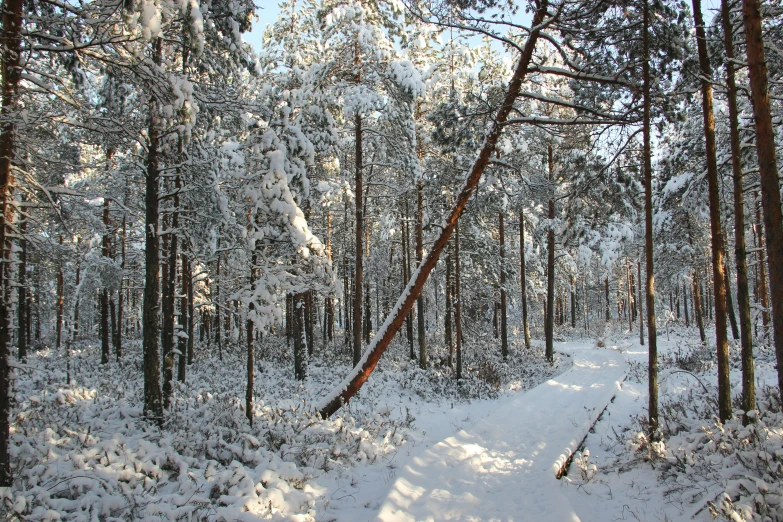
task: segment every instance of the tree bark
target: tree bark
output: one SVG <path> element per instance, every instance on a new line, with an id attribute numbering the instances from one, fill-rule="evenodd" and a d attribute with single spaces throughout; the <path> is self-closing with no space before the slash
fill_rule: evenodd
<path id="1" fill-rule="evenodd" d="M 459 228 L 458 221 L 455 225 L 455 272 L 454 276 L 455 280 L 454 284 L 455 290 L 455 310 L 454 314 L 456 341 L 455 339 L 456 362 L 456 378 L 461 380 L 463 372 L 462 347 L 461 309 L 460 268 L 459 245 Z"/>
<path id="2" fill-rule="evenodd" d="M 521 210 L 519 215 L 520 237 L 520 275 L 522 312 L 522 316 L 524 336 L 524 340 L 526 349 L 530 349 L 530 333 L 528 319 L 526 281 L 526 270 L 524 238 L 524 221 L 522 212 Z"/>
<path id="3" fill-rule="evenodd" d="M 781 202 L 773 125 L 771 116 L 767 69 L 761 23 L 761 0 L 742 0 L 751 92 L 756 132 L 756 150 L 758 158 L 768 262 L 774 267 L 783 267 L 783 217 L 781 213 Z M 776 353 L 779 391 L 783 396 L 783 298 L 783 271 L 778 269 L 770 272 L 770 293 L 778 298 L 772 299 L 772 313 L 773 335 Z"/>
<path id="4" fill-rule="evenodd" d="M 698 275 L 698 271 L 694 268 L 693 277 L 693 289 L 692 291 L 694 307 L 694 316 L 699 329 L 700 337 L 702 343 L 706 342 L 706 338 L 704 326 L 704 318 L 702 312 L 702 307 L 700 287 L 700 283 Z"/>
<path id="5" fill-rule="evenodd" d="M 554 357 L 553 346 L 555 283 L 555 246 L 554 227 L 553 223 L 555 216 L 554 187 L 554 171 L 553 150 L 550 143 L 547 148 L 548 172 L 548 177 L 550 185 L 549 190 L 548 213 L 549 223 L 547 234 L 547 293 L 545 327 L 545 354 L 548 361 L 553 362 Z"/>
<path id="6" fill-rule="evenodd" d="M 127 223 L 127 216 L 123 214 L 121 238 L 121 264 L 120 268 L 121 272 L 120 287 L 118 295 L 117 310 L 117 318 L 118 328 L 114 347 L 117 361 L 120 361 L 122 354 L 122 345 L 124 318 L 124 299 L 125 283 L 126 255 Z"/>
<path id="7" fill-rule="evenodd" d="M 641 257 L 637 263 L 638 281 L 638 305 L 639 323 L 640 341 L 640 345 L 645 346 L 644 331 L 644 323 L 643 314 L 644 302 L 642 298 L 642 287 L 641 280 L 642 282 L 641 267 Z"/>
<path id="8" fill-rule="evenodd" d="M 769 306 L 769 301 L 767 285 L 767 257 L 765 254 L 765 236 L 761 220 L 761 211 L 760 206 L 761 196 L 759 192 L 758 200 L 755 205 L 755 216 L 756 218 L 755 229 L 757 240 L 757 283 L 758 291 L 757 293 L 759 302 L 762 308 L 762 315 L 763 332 L 764 336 L 768 336 L 770 319 Z"/>
<path id="9" fill-rule="evenodd" d="M 653 222 L 652 191 L 652 173 L 651 154 L 650 73 L 649 24 L 649 1 L 645 0 L 643 10 L 643 141 L 643 165 L 645 196 L 645 241 L 646 263 L 646 296 L 648 331 L 648 391 L 649 395 L 648 410 L 649 429 L 651 437 L 657 438 L 658 422 L 658 373 L 657 336 L 655 308 Z"/>
<path id="10" fill-rule="evenodd" d="M 188 319 L 188 303 L 187 274 L 189 270 L 189 261 L 187 255 L 183 254 L 179 257 L 181 257 L 180 283 L 181 287 L 179 325 L 179 333 L 189 334 Z M 188 339 L 178 334 L 178 349 L 180 353 L 178 357 L 178 372 L 177 379 L 181 382 L 185 382 L 186 378 L 187 352 Z"/>
<path id="11" fill-rule="evenodd" d="M 524 47 L 517 66 L 508 86 L 504 101 L 486 135 L 483 145 L 451 210 L 445 220 L 442 231 L 426 258 L 408 283 L 407 290 L 398 300 L 391 314 L 379 330 L 359 364 L 358 363 L 346 381 L 347 385 L 336 390 L 319 405 L 318 410 L 321 416 L 325 418 L 333 414 L 355 394 L 369 377 L 389 344 L 404 321 L 405 315 L 411 310 L 438 258 L 454 230 L 458 220 L 470 199 L 491 157 L 503 129 L 503 125 L 511 111 L 532 56 L 538 36 L 543 28 L 542 24 L 548 5 L 546 0 L 541 0 L 533 16 L 532 29 Z"/>
<path id="12" fill-rule="evenodd" d="M 507 298 L 505 284 L 506 284 L 505 263 L 505 245 L 504 222 L 503 212 L 499 212 L 500 259 L 500 307 L 501 315 L 500 319 L 501 335 L 501 353 L 505 359 L 508 355 L 509 351 L 508 342 L 507 319 Z"/>
<path id="13" fill-rule="evenodd" d="M 307 349 L 305 336 L 304 319 L 304 303 L 305 299 L 304 294 L 295 294 L 293 300 L 294 322 L 293 330 L 294 340 L 294 360 L 295 378 L 298 380 L 304 380 L 307 375 Z"/>
<path id="14" fill-rule="evenodd" d="M 29 314 L 27 297 L 27 280 L 26 276 L 27 268 L 27 241 L 26 237 L 27 229 L 27 216 L 22 216 L 19 225 L 19 232 L 20 236 L 19 243 L 20 250 L 19 254 L 18 283 L 18 334 L 17 341 L 18 357 L 20 361 L 26 361 L 28 340 L 27 335 L 28 327 L 27 323 Z"/>
<path id="15" fill-rule="evenodd" d="M 12 336 L 9 306 L 11 302 L 12 283 L 10 279 L 10 265 L 12 253 L 10 222 L 13 218 L 13 188 L 15 183 L 12 168 L 16 148 L 14 126 L 14 115 L 18 85 L 21 75 L 21 38 L 23 14 L 23 0 L 4 0 L 2 12 L 2 29 L 0 29 L 0 56 L 2 60 L 2 126 L 0 126 L 0 246 L 3 265 L 0 269 L 0 366 L 0 487 L 11 487 L 13 480 L 8 449 L 10 424 L 9 419 L 11 404 L 10 345 Z"/>
<path id="16" fill-rule="evenodd" d="M 735 245 L 735 261 L 737 269 L 737 303 L 739 315 L 740 336 L 742 356 L 742 408 L 746 413 L 755 409 L 754 357 L 753 352 L 747 259 L 745 232 L 744 175 L 742 170 L 741 145 L 739 130 L 739 113 L 737 105 L 737 92 L 735 75 L 733 31 L 728 0 L 721 0 L 721 12 L 726 58 L 725 65 L 732 160 Z M 749 418 L 746 414 L 742 420 L 747 423 Z"/>
<path id="17" fill-rule="evenodd" d="M 101 292 L 100 304 L 101 350 L 101 363 L 106 365 L 109 361 L 110 347 L 109 320 L 109 290 L 105 285 Z M 103 213 L 103 217 L 104 233 L 102 239 L 102 255 L 106 264 L 108 265 L 109 259 L 109 220 L 110 204 L 108 198 L 104 198 Z"/>
<path id="18" fill-rule="evenodd" d="M 159 137 L 157 106 L 155 99 L 150 99 L 149 110 L 148 150 L 145 196 L 145 281 L 143 305 L 144 403 L 144 414 L 162 425 L 163 411 L 160 383 L 159 320 L 158 316 L 160 287 L 159 273 L 160 269 L 159 250 L 159 180 L 160 176 L 158 155 Z M 161 39 L 157 38 L 154 43 L 154 60 L 157 65 L 161 63 Z"/>
<path id="19" fill-rule="evenodd" d="M 194 293 L 193 282 L 192 263 L 187 263 L 187 299 L 188 321 L 187 363 L 188 365 L 192 364 L 194 360 L 194 330 L 195 320 Z"/>
<path id="20" fill-rule="evenodd" d="M 426 333 L 425 330 L 425 308 L 424 297 L 420 294 L 417 300 L 417 333 L 419 348 L 419 365 L 421 369 L 426 369 L 427 365 Z M 423 255 L 423 182 L 420 178 L 417 183 L 417 218 L 415 230 L 416 238 L 416 256 L 417 270 L 421 266 Z"/>
<path id="21" fill-rule="evenodd" d="M 724 272 L 724 258 L 723 235 L 720 211 L 720 192 L 716 154 L 715 127 L 713 108 L 712 71 L 709 59 L 706 37 L 701 9 L 701 0 L 693 0 L 694 18 L 701 79 L 702 107 L 705 138 L 710 217 L 713 277 L 714 299 L 714 313 L 718 367 L 718 387 L 719 417 L 723 423 L 731 417 L 731 401 L 729 371 L 729 360 L 726 317 L 727 313 L 726 276 Z M 783 290 L 783 279 L 781 279 L 781 290 Z"/>
<path id="22" fill-rule="evenodd" d="M 448 364 L 451 369 L 453 367 L 454 349 L 453 334 L 452 313 L 453 309 L 452 296 L 453 277 L 452 276 L 452 257 L 450 247 L 447 247 L 446 262 L 445 302 L 445 334 L 446 344 L 448 348 Z"/>
<path id="23" fill-rule="evenodd" d="M 362 297 L 363 275 L 363 255 L 362 240 L 364 219 L 363 214 L 362 195 L 363 191 L 362 186 L 362 118 L 358 113 L 355 118 L 355 185 L 354 189 L 355 199 L 355 262 L 353 308 L 353 364 L 357 365 L 361 359 L 362 351 Z"/>

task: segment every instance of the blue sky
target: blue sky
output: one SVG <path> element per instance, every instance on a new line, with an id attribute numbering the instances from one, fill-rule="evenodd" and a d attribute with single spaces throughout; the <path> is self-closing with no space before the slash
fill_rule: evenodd
<path id="1" fill-rule="evenodd" d="M 258 21 L 254 22 L 252 31 L 243 35 L 243 39 L 253 45 L 257 52 L 260 50 L 261 42 L 264 29 L 267 25 L 273 23 L 276 19 L 279 13 L 280 9 L 276 0 L 257 0 L 256 3 L 260 7 L 257 11 Z"/>

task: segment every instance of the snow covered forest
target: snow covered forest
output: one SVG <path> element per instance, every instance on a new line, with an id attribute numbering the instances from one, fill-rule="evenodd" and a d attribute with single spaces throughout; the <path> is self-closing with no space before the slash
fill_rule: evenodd
<path id="1" fill-rule="evenodd" d="M 779 168 L 783 134 L 783 2 L 777 0 L 480 0 L 284 0 L 255 48 L 243 39 L 265 5 L 248 0 L 2 0 L 0 149 L 0 513 L 5 520 L 67 521 L 445 520 L 554 521 L 668 520 L 783 521 L 783 220 Z"/>

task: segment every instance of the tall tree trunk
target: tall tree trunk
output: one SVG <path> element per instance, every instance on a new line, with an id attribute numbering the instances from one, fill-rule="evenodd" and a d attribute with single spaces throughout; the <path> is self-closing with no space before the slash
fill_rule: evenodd
<path id="1" fill-rule="evenodd" d="M 298 380 L 304 380 L 307 375 L 307 352 L 304 323 L 304 293 L 294 295 L 293 302 L 294 324 L 293 328 L 294 342 L 294 360 L 295 378 Z M 356 327 L 356 322 L 353 326 Z"/>
<path id="2" fill-rule="evenodd" d="M 610 311 L 609 288 L 609 279 L 607 274 L 604 281 L 605 291 L 605 321 L 610 323 L 611 319 Z"/>
<path id="3" fill-rule="evenodd" d="M 180 283 L 181 287 L 180 308 L 178 338 L 178 351 L 180 352 L 178 358 L 178 369 L 177 380 L 184 383 L 186 379 L 187 349 L 188 339 L 180 334 L 188 334 L 188 307 L 187 274 L 189 270 L 189 263 L 188 256 L 183 253 L 181 257 Z"/>
<path id="4" fill-rule="evenodd" d="M 115 343 L 115 353 L 117 361 L 120 361 L 122 354 L 122 344 L 124 320 L 124 303 L 125 281 L 126 257 L 127 222 L 127 215 L 123 214 L 121 238 L 121 264 L 120 268 L 121 272 L 120 289 L 118 294 L 117 311 L 117 316 L 118 328 Z"/>
<path id="5" fill-rule="evenodd" d="M 742 408 L 746 413 L 755 409 L 754 359 L 753 353 L 747 260 L 745 233 L 744 174 L 742 170 L 741 146 L 735 74 L 733 33 L 728 0 L 721 0 L 721 15 L 726 55 L 725 65 L 732 159 L 735 247 L 735 261 L 737 269 L 737 298 L 742 356 Z M 742 420 L 747 423 L 749 419 L 746 414 Z"/>
<path id="6" fill-rule="evenodd" d="M 163 409 L 160 382 L 159 321 L 158 315 L 159 307 L 160 282 L 159 275 L 160 270 L 159 249 L 159 183 L 160 175 L 158 154 L 159 134 L 156 100 L 150 99 L 149 110 L 148 150 L 145 197 L 145 281 L 143 305 L 143 346 L 144 368 L 144 414 L 159 423 L 163 422 Z M 160 64 L 162 39 L 157 38 L 153 44 L 155 63 Z"/>
<path id="7" fill-rule="evenodd" d="M 683 282 L 683 307 L 686 327 L 689 327 L 689 316 L 688 299 L 687 286 Z"/>
<path id="8" fill-rule="evenodd" d="M 417 300 L 417 332 L 419 348 L 419 365 L 421 369 L 426 369 L 427 365 L 426 335 L 425 328 L 425 308 L 424 297 L 420 294 Z M 416 238 L 416 256 L 417 270 L 421 267 L 423 256 L 423 182 L 420 178 L 417 183 L 417 218 L 415 230 Z"/>
<path id="9" fill-rule="evenodd" d="M 701 9 L 701 0 L 693 0 L 694 17 L 701 79 L 702 107 L 705 138 L 710 216 L 713 277 L 714 299 L 714 312 L 718 366 L 718 395 L 720 421 L 724 422 L 731 417 L 731 401 L 729 371 L 729 361 L 726 316 L 726 276 L 724 272 L 724 252 L 720 208 L 720 191 L 717 166 L 712 84 L 712 70 L 710 65 L 703 19 Z M 783 292 L 783 277 L 780 284 Z M 778 194 L 778 215 L 780 214 Z"/>
<path id="10" fill-rule="evenodd" d="M 356 201 L 355 212 L 355 260 L 353 316 L 353 364 L 357 365 L 361 359 L 362 353 L 362 298 L 363 276 L 363 251 L 362 240 L 364 219 L 363 214 L 362 193 L 363 195 L 362 174 L 362 117 L 357 113 L 355 120 L 355 183 L 354 192 Z"/>
<path id="11" fill-rule="evenodd" d="M 651 122 L 650 107 L 651 103 L 650 88 L 650 73 L 649 24 L 649 9 L 648 0 L 644 0 L 643 12 L 643 165 L 645 196 L 645 242 L 646 264 L 646 296 L 648 331 L 648 391 L 649 395 L 648 410 L 650 435 L 657 438 L 658 422 L 658 372 L 657 335 L 655 309 L 653 223 L 652 190 L 651 137 Z"/>
<path id="12" fill-rule="evenodd" d="M 110 347 L 109 318 L 109 289 L 105 286 L 101 289 L 100 308 L 100 312 L 101 320 L 100 324 L 101 330 L 101 363 L 106 365 L 109 361 Z M 109 199 L 104 197 L 103 216 L 104 233 L 102 239 L 102 255 L 106 264 L 108 264 L 110 252 L 109 251 Z"/>
<path id="13" fill-rule="evenodd" d="M 723 236 L 724 255 L 723 256 L 726 297 L 726 308 L 732 332 L 732 336 L 734 340 L 739 340 L 740 338 L 737 321 L 734 309 L 732 292 L 730 283 L 731 279 L 730 271 L 727 252 L 727 244 L 728 242 L 725 230 Z"/>
<path id="14" fill-rule="evenodd" d="M 645 342 L 644 335 L 644 323 L 643 314 L 644 302 L 642 299 L 642 287 L 641 280 L 642 282 L 641 269 L 641 256 L 637 263 L 638 281 L 638 305 L 639 323 L 640 341 L 640 345 L 644 346 Z"/>
<path id="15" fill-rule="evenodd" d="M 765 254 L 765 237 L 761 220 L 761 196 L 759 192 L 755 205 L 755 212 L 756 222 L 754 227 L 757 239 L 757 285 L 758 289 L 757 293 L 759 302 L 762 308 L 762 320 L 764 337 L 768 335 L 769 331 L 770 316 L 769 309 L 769 301 L 767 285 L 767 257 Z"/>
<path id="16" fill-rule="evenodd" d="M 178 193 L 181 188 L 181 181 L 178 173 L 175 179 L 173 202 L 173 210 L 170 216 L 170 223 L 171 229 L 168 235 L 168 261 L 166 267 L 168 271 L 168 275 L 164 280 L 166 287 L 163 297 L 163 320 L 165 325 L 163 330 L 164 334 L 163 343 L 164 371 L 163 392 L 164 408 L 169 405 L 173 387 L 175 356 L 174 352 L 175 346 L 176 294 L 177 273 L 178 257 L 179 197 Z"/>
<path id="17" fill-rule="evenodd" d="M 410 227 L 408 198 L 405 196 L 405 217 L 403 223 L 404 259 L 406 267 L 406 277 L 403 283 L 403 291 L 405 288 L 405 284 L 409 281 L 412 276 L 411 264 Z M 415 361 L 416 355 L 414 348 L 413 333 L 413 312 L 411 309 L 406 318 L 406 330 L 410 352 L 410 358 Z"/>
<path id="18" fill-rule="evenodd" d="M 194 360 L 194 332 L 195 316 L 193 280 L 192 263 L 187 263 L 187 299 L 188 321 L 187 363 L 188 365 L 192 364 Z"/>
<path id="19" fill-rule="evenodd" d="M 549 362 L 553 362 L 554 355 L 553 348 L 554 313 L 555 267 L 555 241 L 553 224 L 555 216 L 554 187 L 554 168 L 553 151 L 550 143 L 547 148 L 549 191 L 548 213 L 549 223 L 547 234 L 547 293 L 545 327 L 545 339 L 546 347 L 545 351 L 546 357 Z"/>
<path id="20" fill-rule="evenodd" d="M 505 359 L 508 355 L 509 350 L 508 345 L 507 316 L 507 298 L 506 293 L 505 252 L 504 216 L 502 210 L 499 214 L 500 257 L 500 289 L 501 329 L 501 353 Z"/>
<path id="21" fill-rule="evenodd" d="M 2 12 L 2 29 L 0 29 L 0 56 L 2 60 L 2 125 L 0 131 L 0 244 L 3 265 L 0 269 L 0 347 L 0 487 L 11 487 L 13 481 L 8 450 L 10 424 L 9 419 L 11 405 L 10 347 L 12 334 L 9 308 L 13 287 L 10 277 L 10 268 L 12 253 L 10 224 L 13 218 L 12 194 L 15 183 L 11 167 L 15 154 L 14 115 L 18 85 L 21 75 L 21 40 L 23 5 L 22 0 L 4 0 Z"/>
<path id="22" fill-rule="evenodd" d="M 771 115 L 768 85 L 768 77 L 761 23 L 761 0 L 742 0 L 751 92 L 756 132 L 756 150 L 758 158 L 768 262 L 773 267 L 783 267 L 783 221 L 775 144 L 775 138 Z M 770 293 L 778 298 L 772 299 L 772 313 L 773 333 L 777 362 L 779 391 L 783 396 L 783 298 L 783 270 L 770 271 Z"/>
<path id="23" fill-rule="evenodd" d="M 526 281 L 526 272 L 524 230 L 524 222 L 522 210 L 520 211 L 519 216 L 520 238 L 520 273 L 522 316 L 524 336 L 524 340 L 526 349 L 530 349 L 530 333 L 528 319 Z"/>
<path id="24" fill-rule="evenodd" d="M 629 306 L 633 297 L 633 292 L 632 287 L 631 276 L 630 261 L 626 256 L 626 271 L 628 299 Z M 633 319 L 632 308 L 630 305 L 629 307 L 628 319 L 629 323 L 629 332 L 633 332 Z"/>
<path id="25" fill-rule="evenodd" d="M 62 338 L 64 318 L 64 284 L 63 261 L 61 257 L 58 260 L 58 268 L 56 284 L 57 299 L 56 304 L 56 349 L 58 353 L 62 345 Z M 59 245 L 63 245 L 63 237 L 59 235 L 58 240 Z"/>
<path id="26" fill-rule="evenodd" d="M 572 328 L 576 328 L 576 294 L 575 277 L 572 275 L 570 279 L 570 298 L 571 324 Z"/>
<path id="27" fill-rule="evenodd" d="M 216 299 L 214 302 L 215 313 L 214 324 L 214 337 L 218 348 L 219 360 L 222 360 L 222 340 L 221 331 L 222 327 L 221 318 L 221 292 L 220 277 L 221 273 L 220 254 L 218 252 L 216 264 Z"/>
<path id="28" fill-rule="evenodd" d="M 447 247 L 446 262 L 445 302 L 445 334 L 446 344 L 448 348 L 448 364 L 451 369 L 453 366 L 454 347 L 453 336 L 452 311 L 453 311 L 452 294 L 453 281 L 452 272 L 452 257 L 450 247 Z"/>
<path id="29" fill-rule="evenodd" d="M 19 242 L 20 250 L 19 254 L 18 283 L 18 334 L 17 341 L 18 357 L 20 361 L 26 361 L 28 339 L 27 335 L 28 327 L 27 323 L 29 315 L 27 296 L 27 280 L 26 276 L 27 268 L 27 241 L 26 237 L 27 229 L 27 216 L 22 216 L 19 225 L 19 231 L 20 237 Z"/>
<path id="30" fill-rule="evenodd" d="M 692 291 L 694 307 L 694 317 L 699 329 L 700 337 L 702 343 L 706 342 L 706 338 L 704 326 L 704 317 L 702 313 L 702 304 L 701 299 L 700 283 L 697 269 L 694 269 L 693 276 L 693 287 Z"/>
<path id="31" fill-rule="evenodd" d="M 455 272 L 454 276 L 455 280 L 454 284 L 455 292 L 455 309 L 454 316 L 456 340 L 455 339 L 456 362 L 456 378 L 461 380 L 463 371 L 462 348 L 461 308 L 460 270 L 459 235 L 459 227 L 457 222 L 455 228 Z"/>

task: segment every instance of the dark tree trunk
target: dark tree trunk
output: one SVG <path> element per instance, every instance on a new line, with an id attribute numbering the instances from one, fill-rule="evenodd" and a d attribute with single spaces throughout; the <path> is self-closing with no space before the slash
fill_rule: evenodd
<path id="1" fill-rule="evenodd" d="M 424 297 L 420 294 L 417 300 L 417 332 L 419 348 L 419 365 L 421 369 L 426 369 L 427 365 L 426 333 L 425 330 L 425 308 Z M 423 234 L 422 230 L 423 224 L 423 181 L 419 179 L 417 185 L 417 218 L 415 230 L 416 238 L 416 260 L 417 270 L 421 267 L 423 256 Z"/>
<path id="2" fill-rule="evenodd" d="M 114 345 L 117 362 L 121 359 L 122 353 L 122 345 L 124 318 L 124 303 L 125 281 L 126 255 L 127 223 L 127 216 L 123 215 L 121 238 L 121 271 L 120 288 L 118 293 L 117 312 L 117 321 L 118 327 Z"/>
<path id="3" fill-rule="evenodd" d="M 454 347 L 453 336 L 452 314 L 453 310 L 452 296 L 453 288 L 452 265 L 452 257 L 450 247 L 447 247 L 446 262 L 445 300 L 445 334 L 446 344 L 448 348 L 448 364 L 451 369 L 453 366 Z"/>
<path id="4" fill-rule="evenodd" d="M 58 353 L 62 345 L 62 334 L 64 318 L 64 286 L 63 261 L 61 257 L 58 261 L 58 268 L 56 286 L 57 295 L 56 308 L 56 349 Z M 63 240 L 62 236 L 58 236 L 58 242 L 61 246 L 63 244 Z"/>
<path id="5" fill-rule="evenodd" d="M 609 292 L 609 279 L 607 274 L 604 281 L 605 289 L 605 321 L 610 323 L 611 319 L 610 307 Z"/>
<path id="6" fill-rule="evenodd" d="M 508 355 L 509 351 L 508 342 L 507 319 L 507 300 L 505 284 L 506 284 L 505 263 L 505 245 L 504 222 L 503 212 L 499 212 L 500 260 L 500 307 L 501 315 L 500 319 L 501 335 L 501 353 L 505 359 Z"/>
<path id="7" fill-rule="evenodd" d="M 765 254 L 765 236 L 761 220 L 761 214 L 760 203 L 761 199 L 760 193 L 755 208 L 755 213 L 756 219 L 755 228 L 757 240 L 757 284 L 758 290 L 757 295 L 762 308 L 762 320 L 764 336 L 768 336 L 770 319 L 769 308 L 769 302 L 767 284 L 767 257 Z"/>
<path id="8" fill-rule="evenodd" d="M 728 256 L 726 251 L 727 239 L 724 231 L 724 238 L 723 242 L 724 248 L 724 254 L 723 258 L 726 295 L 726 308 L 732 332 L 732 336 L 734 340 L 739 340 L 740 338 L 737 321 L 734 309 L 732 292 L 730 283 L 731 279 L 729 265 L 727 260 Z"/>
<path id="9" fill-rule="evenodd" d="M 18 357 L 20 361 L 26 361 L 27 355 L 28 336 L 26 335 L 28 331 L 29 308 L 27 298 L 27 280 L 26 276 L 27 268 L 27 241 L 26 237 L 27 229 L 27 217 L 23 216 L 19 224 L 19 231 L 20 237 L 19 242 L 20 250 L 19 254 L 18 283 L 18 336 L 17 341 Z"/>
<path id="10" fill-rule="evenodd" d="M 355 261 L 353 315 L 353 365 L 359 364 L 362 354 L 362 314 L 363 260 L 363 227 L 364 223 L 362 197 L 363 192 L 362 177 L 362 119 L 358 113 L 355 118 L 355 183 L 354 192 L 356 201 L 355 212 Z"/>
<path id="11" fill-rule="evenodd" d="M 304 319 L 304 303 L 305 299 L 304 294 L 296 294 L 293 299 L 294 321 L 293 329 L 294 341 L 294 360 L 295 378 L 298 380 L 304 380 L 307 375 L 307 349 L 305 336 Z"/>
<path id="12" fill-rule="evenodd" d="M 686 327 L 689 327 L 689 316 L 688 297 L 687 286 L 683 282 L 683 306 L 685 322 Z"/>
<path id="13" fill-rule="evenodd" d="M 213 300 L 215 309 L 214 328 L 214 335 L 215 341 L 218 347 L 219 358 L 222 362 L 222 340 L 221 331 L 222 327 L 221 318 L 221 292 L 220 277 L 221 273 L 220 258 L 220 254 L 218 252 L 216 264 L 216 299 Z"/>
<path id="14" fill-rule="evenodd" d="M 406 277 L 403 283 L 403 290 L 405 289 L 405 285 L 412 276 L 411 269 L 411 255 L 409 222 L 409 207 L 407 197 L 405 197 L 405 217 L 403 223 L 404 261 L 406 268 Z M 406 317 L 406 330 L 410 352 L 410 358 L 415 361 L 416 355 L 414 347 L 413 332 L 413 311 L 411 310 Z"/>
<path id="15" fill-rule="evenodd" d="M 251 427 L 253 426 L 254 410 L 253 412 L 254 370 L 255 366 L 254 357 L 254 324 L 249 314 L 254 310 L 254 305 L 251 301 L 248 306 L 248 317 L 246 321 L 246 394 L 245 408 L 246 416 Z"/>
<path id="16" fill-rule="evenodd" d="M 460 268 L 459 235 L 459 227 L 457 222 L 455 225 L 455 272 L 454 276 L 455 300 L 455 309 L 454 314 L 456 341 L 455 339 L 456 362 L 456 378 L 461 380 L 463 371 L 462 348 L 461 310 Z"/>
<path id="17" fill-rule="evenodd" d="M 530 333 L 528 319 L 526 281 L 526 270 L 524 238 L 524 222 L 522 210 L 521 210 L 519 216 L 520 238 L 520 273 L 522 316 L 524 336 L 524 340 L 526 349 L 530 349 Z"/>
<path id="18" fill-rule="evenodd" d="M 554 356 L 553 347 L 555 283 L 555 241 L 553 225 L 555 214 L 554 189 L 554 168 L 553 151 L 550 143 L 547 150 L 548 168 L 548 177 L 550 185 L 549 190 L 550 195 L 548 205 L 548 217 L 550 221 L 547 233 L 547 297 L 546 306 L 545 329 L 546 357 L 549 362 L 553 362 Z"/>
<path id="19" fill-rule="evenodd" d="M 646 296 L 648 331 L 648 391 L 649 395 L 648 412 L 649 429 L 651 437 L 657 437 L 658 423 L 658 372 L 657 335 L 655 309 L 653 223 L 652 190 L 651 137 L 651 122 L 650 107 L 651 103 L 650 88 L 650 79 L 649 20 L 649 9 L 648 0 L 644 0 L 643 13 L 643 164 L 645 197 L 645 241 L 646 263 Z"/>
<path id="20" fill-rule="evenodd" d="M 725 49 L 727 58 L 724 65 L 726 72 L 727 96 L 729 111 L 730 139 L 731 143 L 735 242 L 735 259 L 737 270 L 737 303 L 739 315 L 741 348 L 742 352 L 742 380 L 743 384 L 742 401 L 742 408 L 746 413 L 755 409 L 754 358 L 753 353 L 747 260 L 745 233 L 745 210 L 743 176 L 741 157 L 741 146 L 735 74 L 733 33 L 728 0 L 721 0 L 721 16 L 724 34 Z M 746 414 L 742 420 L 747 423 L 749 418 Z"/>
<path id="21" fill-rule="evenodd" d="M 571 320 L 571 324 L 572 328 L 576 328 L 576 293 L 575 280 L 574 276 L 571 276 L 569 291 L 570 291 L 570 304 Z"/>
<path id="22" fill-rule="evenodd" d="M 724 271 L 724 249 L 720 210 L 720 191 L 718 175 L 713 106 L 712 75 L 701 8 L 701 0 L 693 0 L 694 16 L 701 80 L 702 105 L 705 140 L 709 201 L 714 295 L 714 313 L 718 367 L 719 417 L 723 423 L 731 417 L 731 401 L 729 371 L 729 361 L 726 316 L 727 299 L 726 290 L 727 277 Z M 708 308 L 712 316 L 712 306 Z M 781 287 L 783 291 L 783 278 Z"/>
<path id="23" fill-rule="evenodd" d="M 645 346 L 644 331 L 644 323 L 643 314 L 644 302 L 642 298 L 642 287 L 641 280 L 642 282 L 641 269 L 641 257 L 637 263 L 638 281 L 638 307 L 639 321 L 640 341 L 640 345 Z"/>
<path id="24" fill-rule="evenodd" d="M 8 449 L 10 424 L 9 419 L 11 404 L 11 380 L 9 360 L 12 331 L 9 306 L 11 302 L 12 288 L 10 265 L 12 248 L 10 237 L 12 232 L 9 225 L 12 220 L 14 209 L 12 201 L 13 197 L 14 178 L 11 167 L 14 160 L 16 146 L 14 132 L 13 113 L 15 109 L 18 84 L 21 76 L 21 36 L 23 9 L 23 2 L 19 0 L 4 0 L 2 12 L 2 29 L 0 29 L 0 57 L 2 57 L 2 126 L 0 126 L 0 196 L 0 244 L 3 265 L 0 269 L 0 357 L 0 487 L 11 487 L 13 480 Z"/>
<path id="25" fill-rule="evenodd" d="M 178 358 L 178 372 L 177 379 L 181 382 L 185 382 L 186 378 L 187 352 L 188 338 L 183 337 L 179 334 L 189 334 L 188 319 L 188 303 L 187 276 L 189 269 L 188 255 L 182 254 L 181 259 L 180 282 L 181 288 L 178 343 L 178 351 L 180 352 Z"/>
<path id="26" fill-rule="evenodd" d="M 188 321 L 187 363 L 188 365 L 192 364 L 194 360 L 194 329 L 195 321 L 194 298 L 192 263 L 187 263 L 187 270 L 186 274 L 187 278 L 187 299 Z"/>
<path id="27" fill-rule="evenodd" d="M 159 134 L 157 112 L 157 105 L 154 99 L 150 101 L 149 114 L 148 151 L 145 198 L 145 280 L 143 310 L 144 398 L 144 414 L 162 424 L 163 418 L 163 406 L 160 383 L 159 320 L 158 316 L 159 306 L 160 283 L 159 274 L 160 270 L 159 249 L 159 182 L 160 174 L 158 160 Z M 161 39 L 157 38 L 154 43 L 155 63 L 159 64 L 161 60 Z"/>
<path id="28" fill-rule="evenodd" d="M 101 292 L 100 302 L 101 354 L 101 363 L 106 365 L 109 361 L 110 348 L 109 315 L 109 290 L 105 285 Z M 102 239 L 102 254 L 104 261 L 108 264 L 110 252 L 109 251 L 109 200 L 104 197 L 103 216 L 104 233 Z"/>
<path id="29" fill-rule="evenodd" d="M 694 269 L 693 282 L 693 288 L 694 316 L 699 329 L 700 337 L 702 343 L 706 342 L 706 338 L 704 326 L 704 316 L 702 312 L 701 290 L 700 289 L 701 285 L 699 279 L 698 270 Z"/>
<path id="30" fill-rule="evenodd" d="M 775 144 L 774 128 L 772 123 L 768 85 L 768 77 L 761 23 L 761 0 L 742 0 L 750 83 L 756 133 L 756 150 L 758 159 L 767 250 L 768 263 L 777 269 L 770 272 L 770 294 L 777 297 L 772 300 L 772 312 L 773 334 L 776 353 L 779 391 L 783 397 L 783 297 L 783 270 L 778 269 L 783 265 L 783 221 Z"/>

